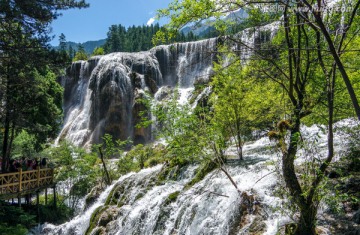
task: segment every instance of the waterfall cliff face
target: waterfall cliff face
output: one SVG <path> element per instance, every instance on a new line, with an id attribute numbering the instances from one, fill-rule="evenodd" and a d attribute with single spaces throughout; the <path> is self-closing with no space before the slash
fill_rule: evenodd
<path id="1" fill-rule="evenodd" d="M 217 39 L 210 39 L 194 42 L 180 43 L 156 47 L 147 52 L 129 53 L 114 53 L 102 56 L 93 57 L 87 61 L 74 62 L 67 70 L 63 83 L 65 89 L 64 94 L 64 124 L 60 134 L 58 140 L 66 139 L 78 146 L 85 146 L 92 143 L 97 143 L 106 132 L 118 139 L 131 139 L 136 143 L 145 143 L 152 139 L 151 128 L 136 128 L 135 126 L 140 120 L 139 114 L 150 110 L 140 101 L 144 99 L 151 100 L 160 89 L 165 86 L 172 88 L 176 86 L 183 88 L 192 88 L 196 82 L 204 82 L 208 81 L 215 58 L 214 52 L 217 46 Z"/>

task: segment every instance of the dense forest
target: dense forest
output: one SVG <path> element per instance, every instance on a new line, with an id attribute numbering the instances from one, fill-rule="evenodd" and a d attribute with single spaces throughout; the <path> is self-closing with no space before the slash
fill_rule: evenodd
<path id="1" fill-rule="evenodd" d="M 35 0 L 31 1 L 0 1 L 0 106 L 1 174 L 12 171 L 14 164 L 24 164 L 22 159 L 47 159 L 49 166 L 55 168 L 55 181 L 69 190 L 54 196 L 57 200 L 40 207 L 30 202 L 20 208 L 9 200 L 0 200 L 0 234 L 26 234 L 38 224 L 51 223 L 41 234 L 104 234 L 118 231 L 131 231 L 130 234 L 149 233 L 189 233 L 187 226 L 196 231 L 210 227 L 231 234 L 284 234 L 288 235 L 331 234 L 357 234 L 359 230 L 360 110 L 359 101 L 360 93 L 359 58 L 360 42 L 360 0 L 328 3 L 307 1 L 258 2 L 197 0 L 174 1 L 165 9 L 158 10 L 158 16 L 171 19 L 167 25 L 135 26 L 127 28 L 120 24 L 110 26 L 104 47 L 96 47 L 90 56 L 81 43 L 75 49 L 67 45 L 65 34 L 60 36 L 58 50 L 50 48 L 49 23 L 56 19 L 63 10 L 90 7 L 85 1 Z M 200 39 L 191 32 L 184 34 L 181 30 L 188 25 L 200 25 L 210 18 L 214 29 L 205 38 L 217 36 L 201 42 L 182 43 Z M 77 138 L 89 133 L 90 127 L 83 131 L 75 128 L 86 126 L 94 126 L 94 133 L 102 133 L 100 140 L 76 145 L 65 138 L 72 130 Z M 227 210 L 236 209 L 232 215 L 221 217 L 220 213 L 207 217 L 201 207 L 220 209 L 215 206 L 228 200 L 234 200 Z M 274 177 L 265 195 L 282 202 L 271 209 L 255 184 L 269 176 Z M 85 230 L 70 229 L 62 224 L 78 215 L 87 214 Z M 244 8 L 248 15 L 240 21 L 224 20 L 228 13 Z M 189 206 L 195 204 L 185 217 L 186 207 L 174 215 L 176 209 L 189 196 Z M 78 116 L 69 115 L 72 107 L 63 105 L 71 99 L 75 99 L 74 113 L 79 112 Z M 157 205 L 141 210 L 132 210 L 132 205 L 143 206 L 154 201 Z M 65 126 L 64 116 L 73 118 L 78 126 Z M 103 55 L 102 65 L 89 59 L 92 55 Z M 276 216 L 283 218 L 285 213 L 286 219 L 275 225 L 268 224 Z M 251 152 L 249 146 L 258 145 L 258 140 L 268 143 Z M 233 190 L 233 195 L 221 179 L 217 173 L 221 173 Z M 113 52 L 140 52 L 144 54 L 119 53 L 118 57 L 106 55 Z M 200 224 L 198 217 L 203 221 L 220 221 L 219 224 Z M 222 183 L 211 189 L 205 187 L 218 181 Z M 248 183 L 241 179 L 245 178 L 255 186 L 243 189 Z M 168 192 L 160 200 L 154 193 Z M 150 53 L 151 48 L 161 44 L 167 44 Z M 72 92 L 83 89 L 84 97 Z M 208 201 L 198 200 L 206 193 Z M 229 160 L 236 161 L 236 166 L 228 165 Z M 86 118 L 80 111 L 87 109 Z M 173 223 L 173 229 L 165 227 Z M 120 134 L 114 131 L 120 127 Z"/>
<path id="2" fill-rule="evenodd" d="M 121 25 L 111 25 L 107 34 L 107 38 L 103 40 L 76 44 L 66 41 L 66 36 L 62 33 L 59 38 L 59 46 L 55 49 L 66 53 L 71 61 L 85 60 L 92 55 L 101 55 L 114 52 L 133 52 L 146 51 L 150 49 L 154 46 L 153 39 L 156 33 L 165 29 L 158 24 L 147 26 L 132 26 L 127 28 Z M 182 32 L 178 32 L 175 37 L 172 37 L 167 40 L 161 42 L 167 44 L 175 42 L 185 42 L 197 40 L 201 38 L 196 36 L 191 31 L 185 34 Z M 213 33 L 211 34 L 207 34 L 202 38 L 206 38 L 217 35 Z"/>
<path id="3" fill-rule="evenodd" d="M 147 26 L 133 26 L 126 29 L 125 27 L 121 25 L 112 25 L 109 29 L 107 36 L 106 42 L 104 46 L 105 53 L 118 52 L 131 52 L 146 51 L 152 48 L 154 45 L 152 40 L 155 34 L 162 29 L 158 24 Z M 198 39 L 191 31 L 186 35 L 183 33 L 177 33 L 176 36 L 169 41 L 166 42 L 167 44 L 173 42 L 182 42 L 193 41 Z"/>

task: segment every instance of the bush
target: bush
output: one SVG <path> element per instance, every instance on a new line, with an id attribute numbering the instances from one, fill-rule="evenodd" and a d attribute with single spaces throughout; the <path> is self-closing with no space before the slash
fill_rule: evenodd
<path id="1" fill-rule="evenodd" d="M 0 234 L 8 235 L 11 234 L 26 234 L 28 229 L 34 226 L 35 226 L 35 216 L 23 211 L 22 209 L 16 206 L 11 205 L 4 202 L 0 201 Z"/>
<path id="2" fill-rule="evenodd" d="M 347 131 L 349 135 L 348 150 L 346 154 L 346 157 L 349 161 L 349 170 L 359 172 L 360 170 L 360 125 L 358 125 L 354 128 L 348 129 Z"/>
<path id="3" fill-rule="evenodd" d="M 40 201 L 41 205 L 39 205 L 40 213 L 40 221 L 41 223 L 48 222 L 55 224 L 61 224 L 69 220 L 73 217 L 74 213 L 74 209 L 69 207 L 65 204 L 65 198 L 61 196 L 57 195 L 57 201 L 56 208 L 53 207 L 54 202 L 53 201 L 53 195 L 49 193 L 48 198 L 48 203 L 49 204 L 45 205 L 45 200 L 44 196 L 40 196 Z"/>

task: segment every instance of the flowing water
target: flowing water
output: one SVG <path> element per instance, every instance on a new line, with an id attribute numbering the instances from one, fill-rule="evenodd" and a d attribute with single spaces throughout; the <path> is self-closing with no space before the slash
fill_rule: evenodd
<path id="1" fill-rule="evenodd" d="M 136 101 L 144 96 L 144 92 L 150 93 L 150 100 L 166 87 L 171 89 L 178 87 L 183 94 L 181 102 L 185 102 L 186 97 L 193 88 L 195 83 L 203 83 L 208 81 L 212 71 L 212 64 L 216 57 L 214 52 L 217 46 L 217 38 L 194 42 L 180 43 L 155 47 L 149 51 L 133 53 L 112 53 L 107 55 L 94 57 L 87 61 L 75 62 L 68 70 L 62 81 L 65 89 L 64 96 L 64 124 L 57 141 L 66 139 L 78 146 L 85 146 L 99 142 L 104 133 L 110 133 L 117 139 L 125 139 L 130 138 L 134 140 L 138 134 L 135 127 L 138 115 L 144 108 L 136 106 Z M 152 140 L 150 129 L 140 132 L 144 143 Z"/>
<path id="2" fill-rule="evenodd" d="M 225 165 L 227 171 L 238 187 L 239 191 L 234 187 L 227 176 L 221 170 L 215 170 L 207 175 L 204 179 L 189 188 L 185 185 L 193 179 L 198 166 L 194 165 L 181 170 L 176 176 L 159 183 L 158 179 L 165 166 L 158 166 L 123 176 L 103 191 L 96 202 L 69 222 L 58 226 L 47 224 L 43 225 L 41 234 L 85 234 L 90 224 L 93 228 L 93 235 L 98 233 L 123 235 L 138 234 L 186 234 L 190 235 L 205 234 L 248 234 L 257 232 L 260 234 L 275 235 L 279 227 L 290 221 L 291 213 L 283 206 L 287 203 L 277 192 L 282 181 L 278 177 L 279 161 L 280 157 L 273 143 L 269 142 L 267 136 L 244 145 L 244 161 Z M 144 111 L 144 107 L 137 106 L 137 99 L 144 98 L 156 103 L 167 97 L 175 90 L 179 92 L 179 105 L 187 104 L 196 85 L 208 82 L 212 72 L 212 64 L 216 59 L 217 38 L 202 41 L 183 43 L 155 47 L 149 51 L 134 53 L 113 53 L 108 55 L 93 57 L 88 61 L 76 62 L 68 70 L 62 82 L 65 88 L 64 112 L 65 116 L 64 125 L 57 141 L 67 139 L 76 145 L 83 146 L 98 142 L 104 133 L 110 133 L 116 138 L 125 139 L 129 137 L 133 139 L 141 139 L 145 142 L 152 141 L 151 128 L 140 131 L 135 128 L 138 112 Z M 321 159 L 326 157 L 326 128 L 322 126 L 303 127 L 304 150 L 300 150 L 295 164 L 302 164 L 314 156 Z M 338 123 L 335 141 L 336 158 L 344 150 L 345 138 L 339 127 L 355 125 L 355 121 L 345 120 Z M 267 26 L 270 35 L 247 31 L 238 36 L 244 41 L 256 46 L 256 40 L 272 36 L 276 24 Z M 192 104 L 193 108 L 199 100 L 210 94 L 211 90 L 208 86 L 200 92 Z M 230 147 L 225 153 L 231 156 L 236 156 L 236 147 Z M 245 59 L 249 48 L 240 48 Z M 92 216 L 97 221 L 90 221 Z"/>
<path id="3" fill-rule="evenodd" d="M 69 222 L 59 226 L 45 225 L 42 234 L 84 234 L 88 226 L 91 215 L 98 207 L 102 207 L 106 204 L 112 213 L 112 218 L 103 225 L 100 221 L 98 228 L 108 234 L 128 235 L 133 234 L 187 234 L 191 235 L 200 234 L 249 234 L 255 231 L 260 231 L 260 234 L 275 235 L 279 227 L 291 221 L 290 214 L 284 206 L 285 201 L 276 194 L 280 181 L 276 170 L 280 159 L 279 155 L 275 150 L 274 143 L 270 142 L 266 136 L 256 141 L 247 143 L 244 147 L 245 160 L 237 164 L 226 164 L 226 169 L 236 183 L 240 193 L 231 183 L 224 173 L 218 170 L 211 172 L 201 181 L 190 187 L 184 186 L 194 177 L 197 165 L 190 166 L 185 169 L 173 180 L 165 180 L 163 184 L 157 184 L 158 174 L 163 171 L 163 166 L 158 166 L 123 176 L 103 192 L 96 203 L 80 215 Z M 308 144 L 316 143 L 319 158 L 326 157 L 326 135 L 324 131 L 325 126 L 314 126 L 302 128 L 304 142 Z M 344 120 L 336 124 L 335 149 L 338 156 L 344 149 L 346 137 L 340 128 L 345 126 L 350 127 L 358 123 L 353 120 Z M 301 150 L 296 162 L 301 165 L 311 153 Z M 236 151 L 234 147 L 228 149 L 227 154 L 234 155 Z M 169 196 L 177 192 L 178 196 L 170 200 Z"/>

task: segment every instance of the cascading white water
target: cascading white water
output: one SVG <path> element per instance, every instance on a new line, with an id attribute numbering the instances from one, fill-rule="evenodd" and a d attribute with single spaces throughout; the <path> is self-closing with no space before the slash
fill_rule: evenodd
<path id="1" fill-rule="evenodd" d="M 208 81 L 212 70 L 212 64 L 215 58 L 214 53 L 217 46 L 217 39 L 210 39 L 194 42 L 180 43 L 164 46 L 158 46 L 146 52 L 130 53 L 114 53 L 103 56 L 95 56 L 88 61 L 76 62 L 67 70 L 67 75 L 63 80 L 65 89 L 64 96 L 64 124 L 57 141 L 66 139 L 78 146 L 85 146 L 89 144 L 99 142 L 102 136 L 106 133 L 112 134 L 117 139 L 140 139 L 144 142 L 151 140 L 151 130 L 137 131 L 135 127 L 138 114 L 146 107 L 136 106 L 136 100 L 145 97 L 140 94 L 146 91 L 156 97 L 156 92 L 160 90 L 165 86 L 173 88 L 177 86 L 181 89 L 186 89 L 188 95 L 195 83 Z"/>
<path id="2" fill-rule="evenodd" d="M 267 235 L 276 235 L 279 227 L 290 221 L 289 215 L 283 205 L 286 201 L 278 197 L 274 192 L 279 181 L 276 171 L 280 157 L 275 150 L 275 144 L 270 142 L 266 136 L 256 141 L 244 144 L 244 161 L 238 165 L 226 165 L 226 169 L 236 183 L 240 191 L 253 196 L 254 200 L 252 205 L 247 205 L 247 210 L 252 211 L 260 210 L 259 214 L 249 213 L 245 220 L 241 220 L 243 213 L 242 203 L 245 199 L 235 188 L 223 172 L 216 170 L 209 174 L 202 180 L 189 188 L 185 188 L 186 183 L 194 177 L 195 166 L 191 166 L 179 176 L 177 181 L 166 180 L 162 185 L 156 184 L 157 174 L 161 172 L 162 166 L 143 170 L 138 173 L 131 173 L 122 177 L 102 194 L 97 202 L 81 215 L 69 222 L 58 227 L 47 226 L 48 232 L 42 234 L 66 234 L 61 232 L 71 231 L 75 234 L 83 234 L 89 224 L 89 220 L 96 207 L 103 205 L 111 190 L 118 188 L 117 198 L 107 198 L 114 204 L 108 204 L 109 208 L 115 207 L 117 212 L 112 221 L 102 226 L 106 234 L 122 235 L 139 234 L 187 234 L 191 235 L 204 234 L 248 234 L 252 231 L 257 231 Z M 325 157 L 327 138 L 323 131 L 326 127 L 314 125 L 310 127 L 302 127 L 303 139 L 306 144 L 317 143 L 317 153 L 320 158 Z M 335 143 L 336 157 L 343 152 L 346 139 L 346 135 L 339 130 L 335 136 Z M 345 126 L 349 127 L 360 124 L 353 120 L 343 120 L 335 125 L 335 130 Z M 307 158 L 309 152 L 300 151 L 296 163 L 301 165 Z M 179 191 L 177 198 L 169 202 L 169 195 Z M 234 148 L 230 148 L 226 154 L 236 154 Z"/>
<path id="3" fill-rule="evenodd" d="M 59 226 L 55 226 L 51 224 L 44 224 L 42 234 L 60 235 L 67 234 L 84 234 L 89 226 L 90 218 L 93 212 L 100 206 L 104 204 L 109 194 L 115 185 L 131 177 L 135 180 L 139 181 L 144 180 L 148 177 L 155 172 L 159 171 L 162 166 L 157 166 L 152 168 L 146 169 L 142 171 L 137 174 L 133 173 L 130 173 L 126 175 L 121 177 L 115 182 L 111 185 L 106 188 L 100 195 L 97 201 L 81 214 L 75 217 L 75 218 L 68 222 Z"/>
<path id="4" fill-rule="evenodd" d="M 114 199 L 117 203 L 110 205 L 112 221 L 102 221 L 97 227 L 107 234 L 247 234 L 252 230 L 257 229 L 263 234 L 272 235 L 277 233 L 278 227 L 289 221 L 289 217 L 281 214 L 283 200 L 274 195 L 274 189 L 279 181 L 275 172 L 279 158 L 278 154 L 268 149 L 275 149 L 266 137 L 244 146 L 244 163 L 236 166 L 227 166 L 227 170 L 233 178 L 241 192 L 245 192 L 249 195 L 254 195 L 261 208 L 261 215 L 248 214 L 245 221 L 240 221 L 243 214 L 241 206 L 244 199 L 221 171 L 216 171 L 208 175 L 201 181 L 189 188 L 184 188 L 194 175 L 195 166 L 190 167 L 177 181 L 168 181 L 163 185 L 156 185 L 154 181 L 157 174 L 162 170 L 160 166 L 124 176 L 102 193 L 98 201 L 83 213 L 67 223 L 59 226 L 46 225 L 43 234 L 84 234 L 89 224 L 91 214 L 104 205 L 112 190 L 117 187 L 125 189 L 120 192 L 120 198 Z M 174 90 L 179 91 L 179 104 L 186 104 L 195 84 L 208 81 L 215 58 L 212 51 L 216 51 L 217 39 L 210 39 L 197 42 L 183 43 L 156 47 L 147 52 L 135 53 L 116 53 L 73 64 L 65 81 L 65 123 L 59 139 L 66 138 L 78 145 L 95 142 L 105 133 L 111 133 L 117 138 L 136 137 L 134 126 L 137 112 L 142 111 L 141 107 L 135 108 L 136 98 L 153 96 L 156 101 L 161 100 Z M 313 147 L 320 158 L 326 157 L 326 136 L 318 126 L 303 129 L 304 137 L 308 144 L 317 143 Z M 301 150 L 295 164 L 301 164 L 306 161 L 309 153 Z M 338 153 L 342 150 L 342 139 L 339 132 L 335 139 L 336 149 Z M 251 44 L 256 42 L 256 31 L 252 37 L 240 35 L 242 40 Z M 208 95 L 211 90 L 208 86 L 195 100 L 193 106 L 204 96 Z M 144 130 L 141 134 L 145 142 L 151 138 Z M 169 201 L 169 196 L 176 192 L 180 193 L 173 201 Z M 227 154 L 234 155 L 234 148 L 229 148 Z M 246 58 L 248 50 L 245 49 L 242 54 Z M 269 30 L 277 26 L 270 25 Z M 151 95 L 144 95 L 147 90 Z M 351 125 L 350 123 L 340 125 Z"/>

